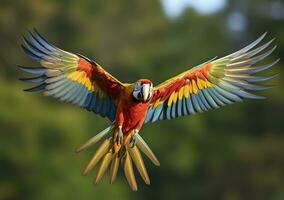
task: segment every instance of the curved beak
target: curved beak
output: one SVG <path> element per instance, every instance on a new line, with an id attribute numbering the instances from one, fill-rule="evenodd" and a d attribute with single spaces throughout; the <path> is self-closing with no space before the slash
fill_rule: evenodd
<path id="1" fill-rule="evenodd" d="M 143 99 L 145 102 L 148 98 L 150 91 L 150 84 L 143 84 L 142 89 Z"/>

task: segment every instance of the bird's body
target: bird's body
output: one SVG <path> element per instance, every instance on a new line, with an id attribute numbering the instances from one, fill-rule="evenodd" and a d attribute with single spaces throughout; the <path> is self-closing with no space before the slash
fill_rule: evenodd
<path id="1" fill-rule="evenodd" d="M 117 109 L 116 122 L 117 127 L 122 126 L 123 133 L 127 135 L 128 134 L 135 129 L 140 130 L 144 123 L 144 119 L 145 119 L 148 108 L 150 104 L 150 101 L 144 102 L 138 101 L 134 99 L 130 91 L 132 91 L 131 89 L 134 85 L 130 85 L 121 97 L 120 101 L 119 101 Z"/>
<path id="2" fill-rule="evenodd" d="M 141 155 L 140 150 L 156 165 L 160 165 L 157 158 L 139 134 L 140 129 L 145 124 L 159 120 L 171 119 L 203 112 L 247 99 L 262 99 L 250 91 L 258 91 L 267 89 L 271 87 L 254 84 L 273 78 L 275 76 L 262 77 L 253 75 L 258 72 L 268 69 L 278 62 L 277 60 L 269 64 L 258 66 L 253 66 L 272 53 L 275 48 L 262 52 L 271 44 L 272 40 L 256 48 L 265 35 L 265 34 L 246 47 L 227 56 L 217 59 L 213 59 L 205 63 L 192 68 L 154 87 L 151 81 L 147 79 L 141 79 L 133 83 L 122 83 L 107 72 L 97 63 L 81 55 L 68 52 L 51 45 L 36 32 L 34 34 L 28 33 L 30 41 L 23 37 L 23 49 L 29 56 L 40 63 L 42 67 L 19 67 L 24 71 L 39 76 L 30 78 L 20 79 L 26 82 L 38 83 L 40 84 L 25 91 L 44 91 L 45 96 L 52 96 L 62 101 L 72 103 L 109 119 L 111 125 L 90 139 L 77 150 L 80 151 L 85 150 L 99 141 L 103 141 L 82 174 L 87 174 L 97 163 L 101 163 L 94 181 L 96 184 L 110 165 L 110 184 L 115 180 L 121 159 L 128 183 L 134 191 L 137 187 L 132 165 L 132 159 L 138 171 L 146 184 L 151 184 Z"/>
<path id="3" fill-rule="evenodd" d="M 117 111 L 115 120 L 114 125 L 114 129 L 117 130 L 121 127 L 121 129 L 123 136 L 123 144 L 126 144 L 129 140 L 131 136 L 132 136 L 142 128 L 150 103 L 150 99 L 147 101 L 138 101 L 133 97 L 132 93 L 135 83 L 131 84 L 126 83 L 124 88 L 121 92 L 119 100 L 117 104 Z M 112 138 L 116 138 L 116 133 L 114 130 L 114 137 Z M 115 151 L 118 151 L 119 147 L 114 146 L 116 147 Z"/>

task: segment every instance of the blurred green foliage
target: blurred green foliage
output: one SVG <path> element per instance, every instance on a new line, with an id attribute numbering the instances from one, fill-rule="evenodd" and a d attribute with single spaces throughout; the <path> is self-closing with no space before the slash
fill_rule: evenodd
<path id="1" fill-rule="evenodd" d="M 0 199 L 161 199 L 223 199 L 230 200 L 253 199 L 268 199 L 277 200 L 284 199 L 284 92 L 283 63 L 281 62 L 273 69 L 265 74 L 282 73 L 267 84 L 276 85 L 272 90 L 263 93 L 270 98 L 263 101 L 249 101 L 190 117 L 155 123 L 145 126 L 142 131 L 143 136 L 161 160 L 161 168 L 156 168 L 149 161 L 145 161 L 151 178 L 151 186 L 145 186 L 138 177 L 139 190 L 135 193 L 130 190 L 122 173 L 114 185 L 110 186 L 106 178 L 96 186 L 91 185 L 93 176 L 84 177 L 79 175 L 95 149 L 76 155 L 74 150 L 87 139 L 108 125 L 107 120 L 74 106 L 60 103 L 53 99 L 45 98 L 38 94 L 28 94 L 21 91 L 26 85 L 16 80 L 24 74 L 16 69 L 16 64 L 32 66 L 37 64 L 27 58 L 20 48 L 20 35 L 28 29 L 35 27 L 50 41 L 64 49 L 82 54 L 94 59 L 105 67 L 113 75 L 126 82 L 132 82 L 140 78 L 150 78 L 156 84 L 176 74 L 216 56 L 223 56 L 246 45 L 265 31 L 269 31 L 269 37 L 276 37 L 277 51 L 270 57 L 271 61 L 284 55 L 284 20 L 273 13 L 273 5 L 283 5 L 284 1 L 272 0 L 228 1 L 224 9 L 214 14 L 204 16 L 189 8 L 182 16 L 170 20 L 165 14 L 159 1 L 137 1 L 125 0 L 113 1 L 95 0 L 70 1 L 62 0 L 0 0 L 0 128 Z M 228 20 L 232 14 L 237 12 L 245 18 L 246 25 L 242 31 L 232 31 L 228 25 Z"/>

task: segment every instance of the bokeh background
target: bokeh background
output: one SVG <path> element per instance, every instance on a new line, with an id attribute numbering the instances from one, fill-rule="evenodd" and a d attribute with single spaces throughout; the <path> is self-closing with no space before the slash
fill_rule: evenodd
<path id="1" fill-rule="evenodd" d="M 248 101 L 194 116 L 150 124 L 144 127 L 141 133 L 158 157 L 162 167 L 156 168 L 147 159 L 146 163 L 151 179 L 151 186 L 146 186 L 136 172 L 139 185 L 138 193 L 131 191 L 121 172 L 114 185 L 109 185 L 107 176 L 96 186 L 92 185 L 93 173 L 85 178 L 80 174 L 96 148 L 78 154 L 74 150 L 89 138 L 109 124 L 107 120 L 72 105 L 64 104 L 38 94 L 28 94 L 21 90 L 31 85 L 19 82 L 18 78 L 26 75 L 17 69 L 16 65 L 33 66 L 38 65 L 27 57 L 20 48 L 20 35 L 35 27 L 51 42 L 66 50 L 82 54 L 94 59 L 114 75 L 125 82 L 132 82 L 140 78 L 150 78 L 156 84 L 191 67 L 217 56 L 224 56 L 250 43 L 264 32 L 268 31 L 268 39 L 275 37 L 278 48 L 267 62 L 283 57 L 284 53 L 284 1 L 280 0 L 149 0 L 145 1 L 121 0 L 24 0 L 0 0 L 0 7 L 0 199 L 123 199 L 222 199 L 229 200 L 260 199 L 284 200 L 284 78 L 283 61 L 264 75 L 280 73 L 278 77 L 266 84 L 275 86 L 272 90 L 260 93 L 270 98 L 259 101 Z"/>

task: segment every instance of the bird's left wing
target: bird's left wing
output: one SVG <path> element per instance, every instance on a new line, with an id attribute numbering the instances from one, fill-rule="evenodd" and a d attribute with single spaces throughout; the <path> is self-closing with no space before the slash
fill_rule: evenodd
<path id="1" fill-rule="evenodd" d="M 108 117 L 112 122 L 115 118 L 117 101 L 124 86 L 122 83 L 112 76 L 96 63 L 83 56 L 65 51 L 56 47 L 49 43 L 35 30 L 35 34 L 28 33 L 29 40 L 23 36 L 23 43 L 22 47 L 29 56 L 40 63 L 42 67 L 25 67 L 19 66 L 21 70 L 32 74 L 36 74 L 38 77 L 26 78 L 20 80 L 27 82 L 36 83 L 39 85 L 25 90 L 31 92 L 44 90 L 44 95 L 49 96 L 53 96 L 61 101 L 70 102 L 105 117 Z"/>
<path id="2" fill-rule="evenodd" d="M 257 44 L 264 38 L 265 34 L 262 35 L 262 36 L 252 43 L 244 48 L 234 53 L 219 59 L 214 59 L 191 69 L 161 84 L 154 88 L 152 101 L 147 113 L 146 118 L 144 123 L 154 122 L 160 119 L 172 119 L 181 116 L 191 115 L 196 113 L 218 108 L 235 102 L 239 102 L 245 99 L 257 99 L 264 98 L 251 93 L 251 91 L 257 91 L 267 89 L 271 87 L 257 85 L 253 83 L 269 80 L 275 76 L 263 77 L 252 76 L 252 74 L 268 69 L 278 62 L 278 60 L 269 64 L 261 66 L 253 66 L 258 62 L 272 53 L 277 46 L 263 53 L 263 51 L 271 44 L 272 40 L 265 44 L 256 48 Z"/>

